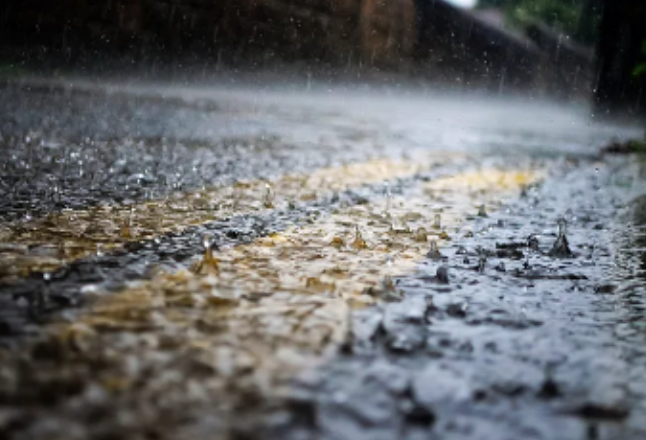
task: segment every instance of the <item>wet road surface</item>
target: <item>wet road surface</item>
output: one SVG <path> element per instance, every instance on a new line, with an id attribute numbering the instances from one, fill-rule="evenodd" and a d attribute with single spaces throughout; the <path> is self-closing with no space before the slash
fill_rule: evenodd
<path id="1" fill-rule="evenodd" d="M 0 433 L 9 438 L 193 438 L 368 439 L 417 438 L 518 439 L 637 439 L 646 437 L 644 293 L 644 173 L 641 158 L 601 156 L 598 149 L 610 140 L 640 135 L 638 131 L 593 121 L 582 107 L 408 88 L 366 89 L 315 86 L 311 89 L 102 83 L 8 83 L 0 88 L 0 139 L 5 153 L 0 160 L 0 299 L 1 303 Z"/>

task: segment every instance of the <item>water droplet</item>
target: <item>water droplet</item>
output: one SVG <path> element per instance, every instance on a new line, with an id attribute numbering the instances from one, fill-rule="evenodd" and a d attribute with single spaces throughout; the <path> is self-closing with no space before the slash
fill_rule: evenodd
<path id="1" fill-rule="evenodd" d="M 479 257 L 477 270 L 478 270 L 479 273 L 483 273 L 485 269 L 486 265 L 487 259 L 486 255 L 482 254 Z"/>
<path id="2" fill-rule="evenodd" d="M 385 276 L 381 281 L 380 286 L 369 287 L 365 289 L 363 293 L 367 294 L 367 295 L 381 299 L 385 301 L 401 301 L 401 293 L 397 289 L 395 284 L 391 276 Z"/>
<path id="3" fill-rule="evenodd" d="M 557 222 L 558 228 L 558 235 L 556 240 L 548 254 L 550 256 L 560 258 L 566 258 L 574 256 L 571 250 L 570 251 L 568 240 L 566 235 L 567 231 L 567 221 L 563 218 L 559 218 Z"/>
<path id="4" fill-rule="evenodd" d="M 35 306 L 36 312 L 43 311 L 46 305 L 46 297 L 49 293 L 49 286 L 51 282 L 52 278 L 51 272 L 44 272 L 43 275 L 44 286 L 40 289 L 36 290 Z"/>
<path id="5" fill-rule="evenodd" d="M 120 231 L 120 236 L 125 239 L 132 239 L 133 237 L 131 223 L 131 218 L 127 218 L 123 220 Z"/>
<path id="6" fill-rule="evenodd" d="M 528 236 L 526 240 L 528 249 L 534 251 L 538 251 L 539 249 L 539 242 L 537 236 L 534 234 L 532 234 Z"/>
<path id="7" fill-rule="evenodd" d="M 201 260 L 191 267 L 192 272 L 199 275 L 219 275 L 219 267 L 217 259 L 213 256 L 213 248 L 217 247 L 213 241 L 211 236 L 205 234 L 202 238 L 202 245 L 204 249 L 204 255 Z"/>
<path id="8" fill-rule="evenodd" d="M 269 209 L 274 208 L 274 199 L 275 197 L 273 189 L 269 183 L 265 184 L 265 193 L 263 203 L 264 207 Z"/>
<path id="9" fill-rule="evenodd" d="M 365 240 L 363 238 L 360 230 L 358 225 L 356 225 L 355 228 L 355 238 L 351 245 L 353 248 L 358 250 L 365 249 L 367 248 L 367 244 Z"/>
<path id="10" fill-rule="evenodd" d="M 558 236 L 561 237 L 565 236 L 567 232 L 567 222 L 565 218 L 562 217 L 557 220 L 558 230 Z"/>
<path id="11" fill-rule="evenodd" d="M 390 187 L 390 183 L 388 181 L 384 181 L 384 195 L 386 199 L 386 205 L 385 212 L 388 213 L 391 211 L 392 199 L 392 195 Z"/>
<path id="12" fill-rule="evenodd" d="M 441 216 L 440 214 L 436 214 L 434 217 L 434 221 L 432 227 L 434 229 L 441 229 Z"/>
<path id="13" fill-rule="evenodd" d="M 444 284 L 448 284 L 449 280 L 448 267 L 444 265 L 442 265 L 437 269 L 436 274 L 436 279 L 439 283 Z"/>
<path id="14" fill-rule="evenodd" d="M 431 240 L 430 243 L 430 248 L 426 255 L 426 257 L 432 260 L 437 261 L 441 260 L 445 257 L 439 252 L 438 245 L 436 240 Z"/>
<path id="15" fill-rule="evenodd" d="M 202 244 L 205 251 L 205 252 L 209 252 L 211 249 L 212 245 L 212 241 L 210 236 L 208 235 L 204 235 L 202 238 Z"/>

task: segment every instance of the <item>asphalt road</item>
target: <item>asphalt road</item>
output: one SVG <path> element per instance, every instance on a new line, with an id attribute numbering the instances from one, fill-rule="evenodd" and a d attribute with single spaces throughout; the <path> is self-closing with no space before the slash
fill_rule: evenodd
<path id="1" fill-rule="evenodd" d="M 221 82 L 215 84 L 33 79 L 6 83 L 0 87 L 0 333 L 0 432 L 3 438 L 82 438 L 381 439 L 640 439 L 646 437 L 646 368 L 644 274 L 644 169 L 641 157 L 599 154 L 607 142 L 639 136 L 641 131 L 600 121 L 583 106 L 399 85 L 379 86 Z"/>

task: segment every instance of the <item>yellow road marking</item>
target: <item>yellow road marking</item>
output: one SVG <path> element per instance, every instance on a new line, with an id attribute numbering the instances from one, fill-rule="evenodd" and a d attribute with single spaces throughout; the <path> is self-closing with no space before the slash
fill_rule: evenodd
<path id="1" fill-rule="evenodd" d="M 412 175 L 435 164 L 444 163 L 457 155 L 437 155 L 416 160 L 377 160 L 361 163 L 354 163 L 342 167 L 318 169 L 307 175 L 289 175 L 271 182 L 259 181 L 242 182 L 231 186 L 216 187 L 188 193 L 177 193 L 163 200 L 149 201 L 130 206 L 102 206 L 85 210 L 66 210 L 24 223 L 14 223 L 0 226 L 0 285 L 10 283 L 33 272 L 51 271 L 71 262 L 94 254 L 123 248 L 125 244 L 154 238 L 172 232 L 181 232 L 192 226 L 201 225 L 217 219 L 225 219 L 234 216 L 261 212 L 268 209 L 287 207 L 290 202 L 309 200 L 357 186 Z"/>
<path id="2" fill-rule="evenodd" d="M 212 390 L 237 389 L 264 393 L 275 392 L 297 373 L 322 361 L 344 341 L 349 329 L 349 312 L 353 306 L 373 303 L 385 276 L 411 272 L 428 250 L 427 237 L 462 234 L 461 223 L 466 215 L 476 213 L 477 205 L 484 204 L 492 211 L 500 201 L 513 195 L 520 187 L 541 178 L 540 172 L 483 170 L 435 181 L 423 186 L 415 197 L 396 196 L 389 201 L 339 210 L 305 227 L 295 227 L 249 244 L 226 249 L 216 255 L 219 260 L 217 275 L 196 275 L 187 269 L 173 273 L 160 273 L 149 281 L 138 282 L 115 294 L 97 295 L 91 306 L 74 317 L 71 323 L 62 322 L 50 328 L 51 339 L 47 342 L 72 355 L 79 362 L 115 362 L 121 365 L 134 355 L 143 369 L 131 378 L 119 368 L 105 385 L 138 383 L 140 387 L 154 386 L 153 377 L 165 367 L 158 359 L 177 355 L 183 358 L 180 368 L 182 380 L 192 383 L 191 368 L 208 371 L 198 385 Z M 440 193 L 452 200 L 441 211 L 442 230 L 433 230 Z M 361 231 L 363 243 L 357 244 L 356 227 Z M 232 393 L 222 400 L 241 398 L 239 394 Z M 150 380 L 142 375 L 144 371 L 152 371 Z M 387 204 L 391 208 L 388 216 L 383 213 Z"/>
<path id="3" fill-rule="evenodd" d="M 283 393 L 294 376 L 323 362 L 345 341 L 350 330 L 350 309 L 376 300 L 364 290 L 379 285 L 384 276 L 409 273 L 427 252 L 428 243 L 420 240 L 425 235 L 439 237 L 442 231 L 455 238 L 466 231 L 462 220 L 484 203 L 491 212 L 520 188 L 543 177 L 540 172 L 486 169 L 422 184 L 411 197 L 394 196 L 391 200 L 339 210 L 304 227 L 292 227 L 281 233 L 216 253 L 218 271 L 200 276 L 188 270 L 157 274 L 152 280 L 133 283 L 122 291 L 110 295 L 97 291 L 88 306 L 47 326 L 45 336 L 12 352 L 0 350 L 0 387 L 5 397 L 21 403 L 23 408 L 38 408 L 62 426 L 83 426 L 87 411 L 115 411 L 121 421 L 136 413 L 139 418 L 119 428 L 129 432 L 161 425 L 168 438 L 194 438 L 196 425 L 206 414 L 224 424 L 208 430 L 208 438 L 226 438 L 227 424 L 240 410 L 269 402 Z M 68 405 L 43 406 L 41 396 L 77 388 Z M 443 228 L 433 229 L 439 209 Z M 355 236 L 357 225 L 362 237 Z M 388 206 L 390 216 L 383 215 Z"/>

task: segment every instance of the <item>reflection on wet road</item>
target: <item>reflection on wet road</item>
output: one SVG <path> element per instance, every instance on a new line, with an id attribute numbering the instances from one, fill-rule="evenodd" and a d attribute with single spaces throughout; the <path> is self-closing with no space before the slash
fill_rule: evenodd
<path id="1" fill-rule="evenodd" d="M 613 136 L 626 137 L 635 132 L 607 125 L 593 125 L 579 110 L 537 103 L 394 90 L 377 94 L 357 91 L 234 90 L 167 87 L 161 96 L 151 85 L 94 87 L 80 82 L 75 88 L 7 86 L 1 89 L 0 140 L 12 153 L 0 159 L 3 186 L 0 260 L 3 348 L 0 353 L 0 432 L 11 438 L 93 438 L 99 436 L 181 438 L 371 439 L 416 438 L 506 439 L 641 438 L 646 434 L 644 321 L 642 196 L 646 191 L 641 165 L 629 158 L 598 157 L 596 148 Z"/>

